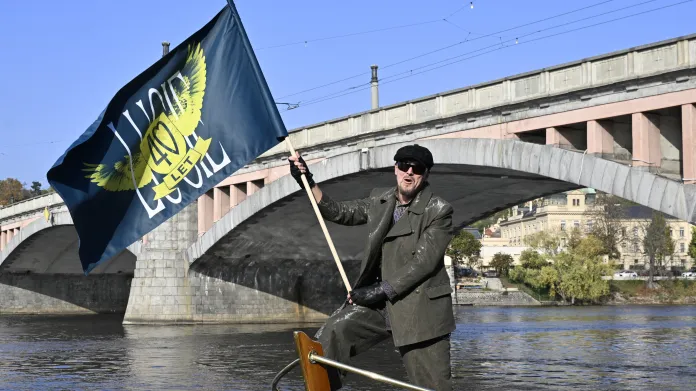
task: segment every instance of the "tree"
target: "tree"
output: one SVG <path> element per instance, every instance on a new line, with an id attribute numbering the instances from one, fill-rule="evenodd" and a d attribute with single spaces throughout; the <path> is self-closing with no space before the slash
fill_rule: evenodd
<path id="1" fill-rule="evenodd" d="M 665 257 L 673 255 L 674 251 L 674 243 L 672 239 L 663 214 L 658 212 L 653 212 L 652 219 L 645 231 L 645 235 L 643 241 L 644 253 L 649 257 L 649 278 L 646 285 L 650 288 L 656 288 L 654 281 L 655 266 L 657 262 L 661 266 Z"/>
<path id="2" fill-rule="evenodd" d="M 529 269 L 541 270 L 543 267 L 548 265 L 548 261 L 538 251 L 531 249 L 527 249 L 522 251 L 520 257 L 520 261 L 522 268 Z"/>
<path id="3" fill-rule="evenodd" d="M 0 206 L 6 206 L 12 203 L 20 201 L 24 199 L 24 195 L 23 192 L 24 188 L 22 184 L 19 180 L 12 178 L 8 178 L 4 180 L 0 180 Z"/>
<path id="4" fill-rule="evenodd" d="M 577 227 L 573 227 L 570 232 L 569 236 L 568 237 L 568 248 L 571 250 L 575 249 L 581 242 L 583 235 L 579 228 Z"/>
<path id="5" fill-rule="evenodd" d="M 692 237 L 691 235 L 691 240 L 689 245 L 688 254 L 692 259 L 692 260 L 696 260 L 696 227 L 691 227 Z"/>
<path id="6" fill-rule="evenodd" d="M 552 232 L 546 231 L 540 231 L 526 236 L 524 239 L 525 244 L 534 249 L 542 251 L 548 256 L 553 256 L 557 254 L 560 249 L 560 239 L 558 235 Z"/>
<path id="7" fill-rule="evenodd" d="M 482 235 L 485 229 L 498 221 L 498 219 L 504 219 L 511 215 L 511 211 L 510 207 L 505 209 L 497 212 L 483 219 L 473 223 L 471 226 L 477 228 Z"/>
<path id="8" fill-rule="evenodd" d="M 604 243 L 596 237 L 589 235 L 581 240 L 576 248 L 567 252 L 562 252 L 556 257 L 553 265 L 542 268 L 540 279 L 549 286 L 552 293 L 560 295 L 565 301 L 570 301 L 572 305 L 581 302 L 595 302 L 609 293 L 609 282 L 601 278 L 611 273 L 610 267 L 602 262 L 601 257 L 604 250 Z"/>
<path id="9" fill-rule="evenodd" d="M 41 187 L 42 187 L 41 183 L 37 181 L 33 181 L 31 187 L 31 192 L 33 196 L 37 196 L 42 194 L 42 190 Z"/>
<path id="10" fill-rule="evenodd" d="M 465 260 L 466 260 L 469 266 L 473 268 L 478 264 L 480 257 L 481 244 L 479 240 L 475 238 L 473 234 L 465 230 L 461 230 L 451 241 L 446 251 L 446 255 L 450 257 L 454 264 L 463 265 Z"/>
<path id="11" fill-rule="evenodd" d="M 605 193 L 598 193 L 595 202 L 594 206 L 589 213 L 593 222 L 589 233 L 601 241 L 603 250 L 601 255 L 608 255 L 610 259 L 620 259 L 621 254 L 619 249 L 624 240 L 622 225 L 621 221 L 625 218 L 626 210 L 627 206 L 634 205 L 630 201 Z"/>
<path id="12" fill-rule="evenodd" d="M 499 275 L 507 275 L 509 270 L 514 262 L 513 258 L 510 254 L 506 254 L 498 252 L 493 257 L 489 265 L 494 268 Z"/>

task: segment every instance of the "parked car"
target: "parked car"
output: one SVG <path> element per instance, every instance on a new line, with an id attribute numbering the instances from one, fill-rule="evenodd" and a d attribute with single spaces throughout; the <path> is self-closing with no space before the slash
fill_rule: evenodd
<path id="1" fill-rule="evenodd" d="M 483 272 L 482 275 L 484 277 L 490 278 L 494 278 L 498 277 L 498 275 L 497 271 L 493 270 L 490 270 Z"/>
<path id="2" fill-rule="evenodd" d="M 472 268 L 459 266 L 455 266 L 455 270 L 454 268 L 456 278 L 467 277 L 476 277 L 478 276 L 478 272 L 477 272 L 473 269 Z"/>
<path id="3" fill-rule="evenodd" d="M 696 272 L 686 272 L 682 273 L 681 277 L 689 279 L 696 279 Z"/>
<path id="4" fill-rule="evenodd" d="M 614 273 L 614 278 L 625 279 L 632 278 L 636 278 L 639 276 L 636 272 L 628 270 L 622 270 Z"/>

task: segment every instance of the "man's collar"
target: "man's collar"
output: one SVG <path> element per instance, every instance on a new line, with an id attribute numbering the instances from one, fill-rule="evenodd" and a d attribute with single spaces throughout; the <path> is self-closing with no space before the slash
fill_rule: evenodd
<path id="1" fill-rule="evenodd" d="M 422 214 L 429 201 L 432 196 L 432 191 L 428 182 L 425 182 L 424 186 L 418 193 L 414 199 L 412 199 L 410 203 L 405 205 L 410 205 L 409 210 L 410 211 L 417 214 Z M 390 196 L 396 197 L 398 190 L 395 186 L 391 191 L 384 193 L 381 198 L 382 202 L 386 202 Z M 398 205 L 398 197 L 396 200 Z"/>

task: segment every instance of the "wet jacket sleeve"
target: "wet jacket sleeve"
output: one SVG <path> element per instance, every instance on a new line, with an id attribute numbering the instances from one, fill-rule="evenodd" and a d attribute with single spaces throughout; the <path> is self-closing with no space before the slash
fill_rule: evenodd
<path id="1" fill-rule="evenodd" d="M 444 259 L 446 249 L 451 239 L 451 233 L 453 209 L 450 204 L 445 204 L 433 220 L 424 231 L 417 243 L 415 253 L 412 260 L 395 273 L 395 276 L 386 281 L 392 287 L 396 294 L 388 295 L 391 300 L 405 293 L 409 292 L 435 271 L 440 265 Z"/>
<path id="2" fill-rule="evenodd" d="M 368 214 L 370 202 L 370 197 L 362 199 L 347 201 L 336 201 L 331 198 L 325 193 L 323 193 L 321 201 L 317 203 L 320 212 L 324 218 L 332 222 L 343 225 L 357 225 L 366 224 L 368 219 Z"/>

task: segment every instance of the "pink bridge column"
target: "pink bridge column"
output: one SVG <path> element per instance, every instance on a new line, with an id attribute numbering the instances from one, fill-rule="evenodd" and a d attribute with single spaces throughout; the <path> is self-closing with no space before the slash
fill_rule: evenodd
<path id="1" fill-rule="evenodd" d="M 613 123 L 608 121 L 603 121 L 591 120 L 587 122 L 587 154 L 594 154 L 603 155 L 607 154 L 610 155 L 614 153 L 614 138 L 611 132 L 611 130 Z"/>
<path id="2" fill-rule="evenodd" d="M 684 183 L 689 184 L 696 184 L 696 107 L 692 104 L 682 105 L 682 163 Z"/>
<path id="3" fill-rule="evenodd" d="M 0 234 L 0 250 L 1 252 L 4 248 L 7 241 L 7 233 L 6 231 L 2 231 Z"/>
<path id="4" fill-rule="evenodd" d="M 632 138 L 633 160 L 633 166 L 639 167 L 643 166 L 660 167 L 662 158 L 660 147 L 660 130 L 656 123 L 659 120 L 654 116 L 643 113 L 634 113 L 632 116 Z"/>
<path id="5" fill-rule="evenodd" d="M 236 206 L 246 199 L 246 183 L 242 183 L 238 184 L 234 184 L 230 185 L 230 209 Z"/>
<path id="6" fill-rule="evenodd" d="M 6 239 L 6 245 L 10 242 L 14 235 L 14 229 L 10 229 L 5 232 L 7 232 Z"/>
<path id="7" fill-rule="evenodd" d="M 561 132 L 558 127 L 551 127 L 546 129 L 546 145 L 571 145 L 571 143 Z"/>
<path id="8" fill-rule="evenodd" d="M 213 196 L 213 190 L 209 190 L 198 199 L 198 232 L 199 236 L 203 234 L 211 228 L 213 224 L 213 205 L 214 201 Z"/>
<path id="9" fill-rule="evenodd" d="M 217 221 L 229 211 L 230 207 L 230 190 L 229 186 L 223 186 L 214 188 L 214 195 L 213 220 Z"/>
<path id="10" fill-rule="evenodd" d="M 259 180 L 255 181 L 249 181 L 245 184 L 247 184 L 247 196 L 250 196 L 263 187 L 263 180 Z"/>

